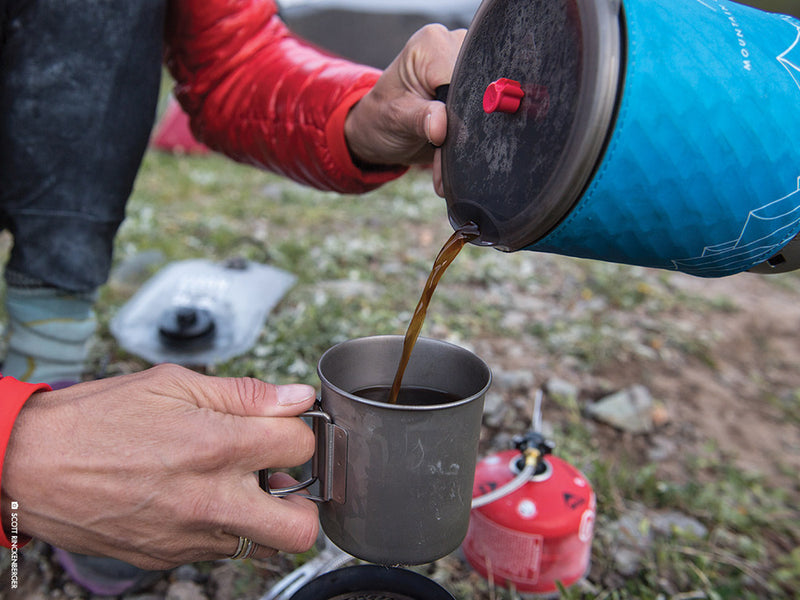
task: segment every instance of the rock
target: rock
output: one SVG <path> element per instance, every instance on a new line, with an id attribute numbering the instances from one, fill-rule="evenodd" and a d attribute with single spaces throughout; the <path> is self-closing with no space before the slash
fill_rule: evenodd
<path id="1" fill-rule="evenodd" d="M 184 580 L 179 580 L 172 583 L 169 587 L 166 596 L 166 600 L 208 600 L 203 589 L 199 584 L 192 581 Z"/>
<path id="2" fill-rule="evenodd" d="M 573 408 L 577 407 L 578 400 L 580 391 L 578 387 L 565 380 L 557 378 L 552 378 L 547 381 L 544 387 L 547 393 L 557 405 L 569 408 Z"/>
<path id="3" fill-rule="evenodd" d="M 651 412 L 652 421 L 654 426 L 658 428 L 663 426 L 670 422 L 671 418 L 669 411 L 663 403 L 659 402 L 655 403 Z"/>
<path id="4" fill-rule="evenodd" d="M 508 411 L 508 407 L 502 394 L 489 391 L 485 396 L 483 413 L 485 424 L 492 427 L 499 427 L 503 422 L 504 418 Z"/>
<path id="5" fill-rule="evenodd" d="M 235 600 L 239 597 L 236 591 L 236 582 L 239 577 L 237 561 L 232 561 L 228 560 L 221 563 L 213 569 L 209 575 L 209 579 L 214 585 L 214 600 Z"/>
<path id="6" fill-rule="evenodd" d="M 598 401 L 586 407 L 586 414 L 592 418 L 610 425 L 620 430 L 635 433 L 647 433 L 653 430 L 653 420 L 652 416 L 653 404 L 653 399 L 648 389 L 641 385 L 633 385 Z"/>
<path id="7" fill-rule="evenodd" d="M 678 443 L 672 438 L 662 435 L 652 437 L 652 446 L 647 450 L 649 460 L 655 462 L 661 462 L 675 456 L 678 450 Z"/>
<path id="8" fill-rule="evenodd" d="M 637 507 L 622 516 L 608 527 L 606 532 L 611 538 L 615 569 L 624 576 L 632 576 L 638 571 L 642 559 L 652 545 L 653 539 L 646 514 L 642 509 Z"/>
<path id="9" fill-rule="evenodd" d="M 200 572 L 193 564 L 185 564 L 174 569 L 172 573 L 173 578 L 177 580 L 190 581 L 198 583 L 205 581 L 208 578 Z"/>
<path id="10" fill-rule="evenodd" d="M 638 504 L 633 504 L 628 511 L 604 530 L 603 535 L 609 536 L 610 544 L 614 559 L 615 569 L 625 577 L 633 576 L 640 568 L 642 559 L 652 548 L 654 540 L 658 537 L 691 536 L 699 538 L 706 537 L 708 529 L 695 519 L 677 511 L 657 512 Z"/>
<path id="11" fill-rule="evenodd" d="M 511 449 L 514 447 L 513 442 L 514 435 L 508 432 L 501 431 L 491 440 L 491 450 L 487 453 L 491 453 L 495 451 L 501 451 Z"/>
<path id="12" fill-rule="evenodd" d="M 521 311 L 515 311 L 511 310 L 506 312 L 503 316 L 501 323 L 502 327 L 513 331 L 517 331 L 523 328 L 530 320 L 529 315 Z"/>
<path id="13" fill-rule="evenodd" d="M 80 598 L 85 597 L 86 591 L 83 587 L 72 581 L 68 581 L 63 584 L 62 589 L 63 594 L 67 598 Z"/>
<path id="14" fill-rule="evenodd" d="M 635 575 L 639 569 L 641 563 L 642 555 L 641 551 L 627 548 L 619 548 L 614 555 L 614 562 L 616 571 L 622 575 L 628 577 Z"/>
<path id="15" fill-rule="evenodd" d="M 495 369 L 493 373 L 493 382 L 498 388 L 506 390 L 518 390 L 520 389 L 529 390 L 535 387 L 535 376 L 530 370 L 517 370 L 507 371 Z"/>
<path id="16" fill-rule="evenodd" d="M 654 533 L 666 537 L 672 537 L 676 535 L 703 538 L 708 534 L 707 528 L 697 520 L 680 512 L 674 511 L 653 515 L 651 520 Z"/>

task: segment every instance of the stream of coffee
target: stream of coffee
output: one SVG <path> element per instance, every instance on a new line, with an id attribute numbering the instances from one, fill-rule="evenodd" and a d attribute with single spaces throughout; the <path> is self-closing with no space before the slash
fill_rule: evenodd
<path id="1" fill-rule="evenodd" d="M 411 356 L 412 351 L 422 328 L 431 299 L 439 281 L 448 267 L 454 260 L 466 243 L 478 237 L 480 234 L 476 224 L 468 223 L 455 231 L 443 246 L 436 258 L 405 335 L 402 356 L 389 395 L 389 403 L 395 404 L 400 393 L 403 376 Z"/>

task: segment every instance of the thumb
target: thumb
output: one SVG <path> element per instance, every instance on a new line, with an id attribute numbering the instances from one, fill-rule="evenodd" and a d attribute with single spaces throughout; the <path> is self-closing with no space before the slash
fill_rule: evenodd
<path id="1" fill-rule="evenodd" d="M 204 387 L 205 397 L 209 403 L 208 407 L 219 411 L 241 416 L 261 416 L 274 417 L 299 415 L 313 406 L 316 396 L 315 389 L 310 385 L 296 384 L 275 385 L 252 378 L 214 378 L 213 386 Z"/>
<path id="2" fill-rule="evenodd" d="M 155 368 L 155 377 L 164 376 L 171 381 L 172 387 L 162 381 L 156 382 L 163 395 L 164 390 L 173 389 L 172 395 L 177 398 L 194 404 L 199 407 L 239 416 L 253 416 L 274 417 L 299 415 L 309 409 L 314 403 L 316 396 L 315 390 L 312 386 L 303 384 L 289 384 L 281 385 L 271 384 L 251 377 L 227 378 L 202 375 L 187 369 L 167 365 L 168 372 L 162 375 L 163 369 Z"/>
<path id="3" fill-rule="evenodd" d="M 428 102 L 426 115 L 424 120 L 425 130 L 424 134 L 430 144 L 436 147 L 440 146 L 444 143 L 447 131 L 447 121 L 446 108 L 444 103 L 437 101 Z"/>

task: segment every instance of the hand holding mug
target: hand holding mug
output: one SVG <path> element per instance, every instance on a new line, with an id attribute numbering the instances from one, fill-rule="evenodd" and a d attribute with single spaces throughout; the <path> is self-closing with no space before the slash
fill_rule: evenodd
<path id="1" fill-rule="evenodd" d="M 247 546 L 249 555 L 264 559 L 277 551 L 302 552 L 314 545 L 318 531 L 318 514 L 315 504 L 299 495 L 283 498 L 270 497 L 259 488 L 255 471 L 265 468 L 286 468 L 305 463 L 313 453 L 314 439 L 310 428 L 297 416 L 312 406 L 316 391 L 309 385 L 272 385 L 254 379 L 209 377 L 172 365 L 162 365 L 140 373 L 80 384 L 58 391 L 36 393 L 27 401 L 15 423 L 3 467 L 2 496 L 5 517 L 12 501 L 16 503 L 19 532 L 74 552 L 114 557 L 147 569 L 163 569 L 189 562 L 224 558 Z M 272 485 L 287 486 L 294 480 L 283 474 L 275 474 Z"/>

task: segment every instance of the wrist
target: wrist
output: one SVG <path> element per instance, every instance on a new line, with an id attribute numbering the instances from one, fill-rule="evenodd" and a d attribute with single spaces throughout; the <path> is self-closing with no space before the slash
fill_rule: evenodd
<path id="1" fill-rule="evenodd" d="M 371 171 L 376 170 L 387 169 L 386 165 L 380 164 L 379 160 L 370 149 L 369 146 L 362 133 L 369 130 L 367 126 L 360 117 L 364 110 L 364 101 L 363 97 L 359 102 L 352 106 L 348 112 L 344 124 L 344 133 L 345 141 L 350 158 L 354 165 L 361 170 Z"/>
<path id="2" fill-rule="evenodd" d="M 370 88 L 359 88 L 343 99 L 336 111 L 332 112 L 326 127 L 326 136 L 333 164 L 342 177 L 358 183 L 358 187 L 364 191 L 377 187 L 405 173 L 408 168 L 402 165 L 376 164 L 370 160 L 361 141 L 363 129 L 360 125 L 362 121 L 359 111 L 363 109 L 361 102 Z"/>

